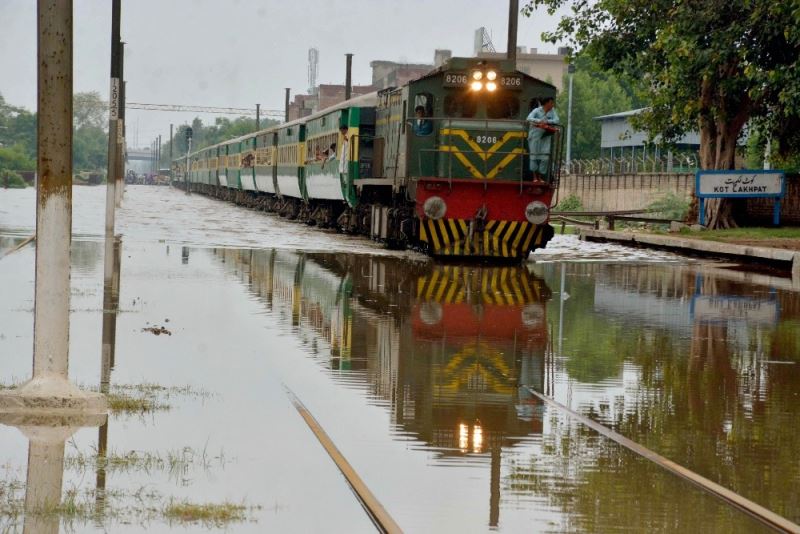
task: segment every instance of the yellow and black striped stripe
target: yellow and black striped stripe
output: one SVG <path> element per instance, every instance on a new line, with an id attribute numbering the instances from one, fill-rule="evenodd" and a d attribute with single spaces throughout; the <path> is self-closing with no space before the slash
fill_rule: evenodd
<path id="1" fill-rule="evenodd" d="M 486 222 L 483 231 L 479 232 L 474 228 L 470 237 L 470 221 L 463 219 L 425 219 L 420 222 L 420 240 L 428 244 L 434 256 L 464 256 L 481 257 L 524 258 L 532 248 L 538 248 L 544 245 L 544 225 L 536 225 L 526 222 L 494 220 Z"/>
<path id="2" fill-rule="evenodd" d="M 417 280 L 417 299 L 423 301 L 433 301 L 443 303 L 460 303 L 464 302 L 503 305 L 522 305 L 544 301 L 543 282 L 520 267 L 491 267 L 475 268 L 445 265 L 437 268 L 429 275 L 421 277 Z"/>

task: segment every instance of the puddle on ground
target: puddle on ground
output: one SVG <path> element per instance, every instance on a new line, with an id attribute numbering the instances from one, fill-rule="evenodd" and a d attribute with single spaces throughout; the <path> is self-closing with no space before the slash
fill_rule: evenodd
<path id="1" fill-rule="evenodd" d="M 78 238 L 73 244 L 70 376 L 76 383 L 120 396 L 123 409 L 112 412 L 105 426 L 78 429 L 62 448 L 62 499 L 84 505 L 85 514 L 57 515 L 56 531 L 140 531 L 142 522 L 153 532 L 223 528 L 235 532 L 373 531 L 373 527 L 335 467 L 287 399 L 285 388 L 292 390 L 317 419 L 395 520 L 408 532 L 531 531 L 661 531 L 753 532 L 763 529 L 750 518 L 539 402 L 527 389 L 539 391 L 675 461 L 796 522 L 800 520 L 800 467 L 795 456 L 800 438 L 800 294 L 764 275 L 757 280 L 705 264 L 549 261 L 514 267 L 444 266 L 413 256 L 181 245 L 125 238 L 117 249 L 119 276 L 111 290 L 102 282 L 102 242 Z M 34 247 L 27 247 L 0 260 L 0 384 L 19 382 L 30 374 Z M 28 474 L 29 441 L 17 428 L 0 425 L 0 530 L 21 531 L 23 522 L 42 519 L 19 508 Z M 170 503 L 238 504 L 246 508 L 241 519 L 220 525 L 177 521 L 164 513 Z M 144 329 L 164 326 L 172 335 L 156 335 Z"/>

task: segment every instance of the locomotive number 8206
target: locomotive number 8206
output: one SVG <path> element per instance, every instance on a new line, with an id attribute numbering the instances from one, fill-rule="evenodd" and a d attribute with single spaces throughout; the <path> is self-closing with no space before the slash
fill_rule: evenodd
<path id="1" fill-rule="evenodd" d="M 468 83 L 468 77 L 466 73 L 447 73 L 444 77 L 444 86 L 457 87 L 466 86 Z"/>

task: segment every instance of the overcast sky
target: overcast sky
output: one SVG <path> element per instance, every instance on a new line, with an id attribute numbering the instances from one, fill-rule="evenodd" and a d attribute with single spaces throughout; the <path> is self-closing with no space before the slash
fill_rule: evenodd
<path id="1" fill-rule="evenodd" d="M 122 39 L 126 42 L 125 73 L 129 102 L 134 102 L 254 108 L 257 102 L 265 109 L 283 109 L 283 87 L 290 87 L 293 94 L 307 91 L 307 50 L 313 46 L 320 50 L 319 83 L 344 83 L 344 53 L 354 52 L 353 73 L 354 84 L 371 84 L 370 60 L 380 60 L 431 63 L 435 48 L 450 48 L 455 55 L 472 55 L 474 30 L 483 25 L 491 32 L 496 50 L 506 50 L 508 1 L 504 0 L 122 0 Z M 0 39 L 0 92 L 8 103 L 34 110 L 36 105 L 36 2 L 32 0 L 0 0 L 0 20 L 4 21 Z M 111 0 L 74 0 L 74 91 L 99 91 L 104 98 L 108 98 Z M 199 114 L 173 113 L 128 110 L 128 144 L 132 147 L 137 133 L 140 146 L 147 146 L 158 133 L 166 140 L 170 123 L 184 123 Z M 555 46 L 541 43 L 541 32 L 554 29 L 555 20 L 542 13 L 534 18 L 520 17 L 518 45 L 555 53 Z M 206 123 L 213 121 L 214 115 L 200 115 Z"/>

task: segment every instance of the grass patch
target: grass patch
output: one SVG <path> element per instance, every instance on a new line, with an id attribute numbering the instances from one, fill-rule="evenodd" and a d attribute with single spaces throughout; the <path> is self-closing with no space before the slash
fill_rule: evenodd
<path id="1" fill-rule="evenodd" d="M 171 409 L 170 399 L 178 396 L 196 398 L 207 398 L 212 395 L 208 391 L 187 386 L 163 386 L 152 383 L 143 383 L 139 384 L 113 385 L 107 396 L 111 412 L 115 414 L 125 413 L 140 414 L 152 413 Z"/>
<path id="2" fill-rule="evenodd" d="M 112 414 L 127 413 L 142 414 L 163 411 L 170 409 L 170 405 L 159 401 L 156 399 L 139 396 L 135 396 L 123 393 L 115 393 L 111 392 L 107 394 L 109 406 Z"/>
<path id="3" fill-rule="evenodd" d="M 95 450 L 88 454 L 77 451 L 68 454 L 65 458 L 65 468 L 80 472 L 103 470 L 108 473 L 117 472 L 144 472 L 149 474 L 155 472 L 167 472 L 172 479 L 184 479 L 194 467 L 207 471 L 217 465 L 223 467 L 229 462 L 223 451 L 214 456 L 208 454 L 206 450 L 199 451 L 189 447 L 178 450 L 171 450 L 164 453 L 132 450 L 127 452 L 107 451 L 104 455 Z"/>
<path id="4" fill-rule="evenodd" d="M 236 504 L 228 502 L 195 504 L 188 501 L 166 500 L 164 495 L 154 490 L 142 487 L 137 490 L 108 490 L 99 492 L 93 489 L 70 488 L 65 490 L 61 502 L 25 509 L 25 485 L 18 480 L 0 481 L 0 532 L 21 532 L 24 516 L 47 517 L 58 517 L 66 532 L 83 531 L 75 525 L 91 525 L 104 527 L 108 531 L 114 531 L 111 524 L 136 525 L 142 526 L 151 521 L 162 521 L 170 525 L 177 523 L 194 524 L 199 523 L 206 527 L 224 527 L 233 523 L 256 522 L 254 512 L 261 510 L 261 506 L 242 503 Z"/>
<path id="5" fill-rule="evenodd" d="M 206 503 L 200 504 L 185 501 L 181 502 L 170 502 L 165 508 L 163 512 L 166 519 L 174 521 L 193 523 L 199 522 L 207 525 L 220 526 L 231 523 L 238 522 L 242 522 L 246 520 L 248 511 L 253 508 L 242 504 L 236 504 L 228 502 L 218 503 Z"/>
<path id="6" fill-rule="evenodd" d="M 773 239 L 800 239 L 800 228 L 795 227 L 779 228 L 755 227 L 748 227 L 746 228 L 739 228 L 719 230 L 689 231 L 689 235 L 702 239 L 719 240 L 739 239 L 744 240 Z"/>

